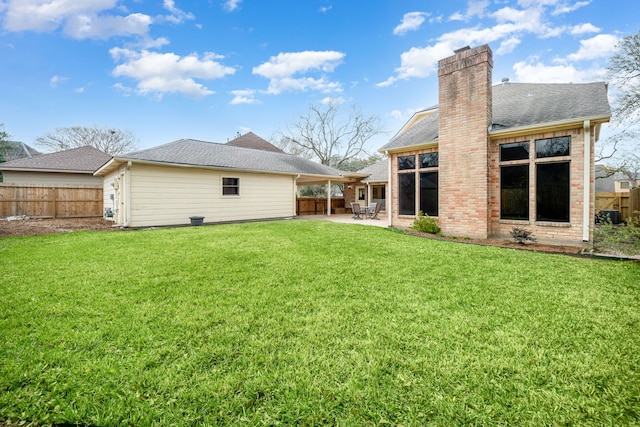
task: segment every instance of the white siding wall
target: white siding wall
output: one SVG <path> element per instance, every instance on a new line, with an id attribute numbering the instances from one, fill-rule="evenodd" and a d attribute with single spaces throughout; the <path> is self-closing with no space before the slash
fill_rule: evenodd
<path id="1" fill-rule="evenodd" d="M 97 187 L 102 186 L 102 177 L 85 174 L 35 172 L 3 171 L 4 184 L 13 184 L 22 186 L 35 185 L 41 186 L 62 187 L 87 186 L 93 186 Z"/>
<path id="2" fill-rule="evenodd" d="M 116 217 L 117 207 L 115 193 L 114 185 L 114 181 L 117 177 L 117 171 L 104 177 L 103 190 L 103 208 L 111 208 L 115 215 L 111 218 L 106 218 L 115 221 Z M 114 196 L 112 201 L 111 196 Z"/>
<path id="3" fill-rule="evenodd" d="M 216 222 L 289 217 L 295 214 L 293 176 L 265 174 L 224 172 L 204 169 L 177 167 L 160 167 L 147 165 L 133 164 L 130 171 L 131 199 L 131 227 L 190 224 L 189 216 L 205 216 L 204 223 Z M 239 178 L 240 196 L 222 196 L 222 177 Z"/>

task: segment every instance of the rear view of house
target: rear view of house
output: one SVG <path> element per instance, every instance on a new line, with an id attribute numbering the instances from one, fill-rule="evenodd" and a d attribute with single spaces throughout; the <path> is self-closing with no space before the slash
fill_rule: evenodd
<path id="1" fill-rule="evenodd" d="M 607 95 L 607 85 L 603 82 L 580 84 L 526 84 L 505 82 L 492 86 L 493 56 L 488 45 L 464 49 L 439 62 L 439 106 L 416 114 L 391 141 L 379 150 L 389 156 L 391 206 L 390 225 L 410 225 L 420 211 L 436 217 L 445 234 L 483 238 L 508 235 L 513 226 L 529 228 L 539 238 L 578 241 L 588 241 L 594 218 L 594 145 L 598 138 L 601 125 L 609 121 L 611 115 Z"/>

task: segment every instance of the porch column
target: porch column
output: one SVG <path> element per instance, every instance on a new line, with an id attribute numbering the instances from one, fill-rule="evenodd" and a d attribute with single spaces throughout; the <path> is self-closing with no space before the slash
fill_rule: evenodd
<path id="1" fill-rule="evenodd" d="M 331 216 L 331 180 L 328 180 L 327 189 L 327 215 L 330 216 Z"/>

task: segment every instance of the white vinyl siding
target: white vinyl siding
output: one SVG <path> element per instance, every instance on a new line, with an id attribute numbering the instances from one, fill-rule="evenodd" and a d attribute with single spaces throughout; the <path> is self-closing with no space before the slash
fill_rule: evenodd
<path id="1" fill-rule="evenodd" d="M 178 167 L 163 167 L 135 164 L 130 169 L 131 203 L 131 220 L 129 226 L 136 227 L 188 224 L 190 216 L 204 216 L 204 223 L 290 217 L 295 211 L 292 195 L 294 186 L 293 177 L 286 175 L 280 175 L 249 173 L 233 173 L 233 176 L 239 178 L 240 196 L 230 197 L 222 197 L 222 177 L 230 176 L 229 172 L 205 169 Z"/>

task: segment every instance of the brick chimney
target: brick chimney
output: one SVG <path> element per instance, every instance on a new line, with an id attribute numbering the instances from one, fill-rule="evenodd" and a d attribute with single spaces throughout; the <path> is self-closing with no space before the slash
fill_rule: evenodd
<path id="1" fill-rule="evenodd" d="M 474 48 L 467 47 L 457 50 L 453 56 L 440 60 L 438 64 L 439 90 L 439 222 L 444 234 L 482 238 L 488 237 L 490 228 L 489 191 L 489 147 L 488 128 L 492 121 L 492 52 L 487 44 Z"/>

